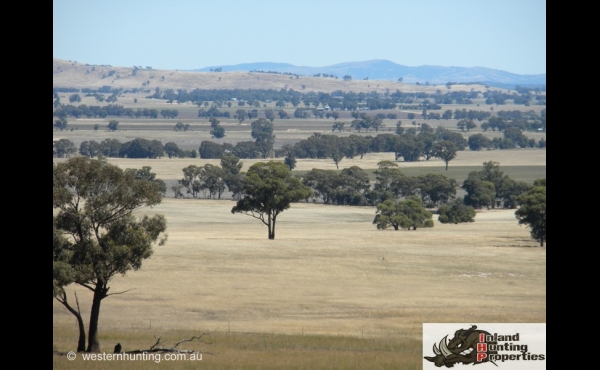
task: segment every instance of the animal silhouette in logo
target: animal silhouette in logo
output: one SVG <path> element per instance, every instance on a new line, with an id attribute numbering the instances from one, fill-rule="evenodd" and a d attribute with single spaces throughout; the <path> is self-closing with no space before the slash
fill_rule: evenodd
<path id="1" fill-rule="evenodd" d="M 477 330 L 477 325 L 473 325 L 468 329 L 460 329 L 456 331 L 453 338 L 447 341 L 447 335 L 441 339 L 438 345 L 433 344 L 433 351 L 436 356 L 425 356 L 424 358 L 429 361 L 434 363 L 436 367 L 440 367 L 444 366 L 451 369 L 456 363 L 468 364 L 479 364 L 487 362 L 491 362 L 496 365 L 493 361 L 489 360 L 489 355 L 498 351 L 478 351 L 477 344 L 481 343 L 480 339 L 481 334 L 488 336 L 492 335 L 488 332 L 483 330 Z M 485 352 L 485 356 L 481 355 Z M 490 344 L 494 343 L 486 342 Z"/>

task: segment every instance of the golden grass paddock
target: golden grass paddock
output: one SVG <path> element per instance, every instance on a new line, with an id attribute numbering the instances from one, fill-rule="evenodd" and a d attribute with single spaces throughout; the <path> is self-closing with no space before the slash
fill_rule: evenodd
<path id="1" fill-rule="evenodd" d="M 205 355 L 200 366 L 185 362 L 112 362 L 109 366 L 118 368 L 309 369 L 422 368 L 421 324 L 433 322 L 456 322 L 468 324 L 483 322 L 546 322 L 546 250 L 530 237 L 528 228 L 518 225 L 513 210 L 478 211 L 474 223 L 444 225 L 435 220 L 434 228 L 411 231 L 379 231 L 372 223 L 375 208 L 295 203 L 278 218 L 275 240 L 268 240 L 265 227 L 256 219 L 231 212 L 232 200 L 184 199 L 165 198 L 160 205 L 139 213 L 163 213 L 168 219 L 168 244 L 156 248 L 153 256 L 144 262 L 142 269 L 113 279 L 111 292 L 129 291 L 103 300 L 100 319 L 100 339 L 103 351 L 111 352 L 115 342 L 121 342 L 124 350 L 147 348 L 154 343 L 156 335 L 171 343 L 207 332 L 212 344 L 191 344 L 184 348 L 203 349 L 216 355 Z M 464 152 L 451 162 L 481 170 L 483 161 L 493 160 L 507 166 L 545 166 L 545 150 L 516 151 Z M 77 333 L 74 317 L 57 302 L 53 302 L 54 350 L 67 351 L 76 348 Z M 138 168 L 148 164 L 159 178 L 179 177 L 187 162 L 203 165 L 203 159 L 143 160 L 109 158 L 110 162 L 125 168 Z M 103 369 L 108 363 L 76 360 L 70 363 L 64 356 L 53 356 L 54 368 Z M 68 289 L 72 301 L 76 290 L 86 321 L 92 297 L 81 287 L 73 286 Z M 299 169 L 334 168 L 331 161 L 299 160 Z M 365 155 L 361 168 L 376 168 L 376 163 L 390 153 Z M 352 160 L 343 160 L 341 166 L 349 166 Z M 254 161 L 244 160 L 244 170 Z M 401 168 L 413 164 L 399 162 Z"/>

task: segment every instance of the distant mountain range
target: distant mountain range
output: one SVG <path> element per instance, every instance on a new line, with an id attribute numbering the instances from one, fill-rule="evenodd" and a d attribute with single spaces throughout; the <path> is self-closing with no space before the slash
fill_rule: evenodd
<path id="1" fill-rule="evenodd" d="M 503 88 L 513 89 L 517 86 L 546 88 L 546 74 L 521 75 L 499 70 L 481 67 L 455 67 L 433 66 L 427 65 L 415 67 L 404 66 L 387 60 L 371 60 L 359 62 L 350 62 L 321 67 L 297 66 L 285 63 L 260 62 L 223 66 L 211 66 L 198 69 L 188 70 L 194 72 L 207 72 L 220 68 L 222 72 L 241 71 L 255 71 L 285 73 L 307 76 L 322 74 L 334 75 L 341 79 L 345 76 L 350 76 L 354 79 L 384 80 L 397 81 L 401 78 L 403 83 L 438 84 L 444 84 L 449 82 L 462 83 L 478 83 Z"/>

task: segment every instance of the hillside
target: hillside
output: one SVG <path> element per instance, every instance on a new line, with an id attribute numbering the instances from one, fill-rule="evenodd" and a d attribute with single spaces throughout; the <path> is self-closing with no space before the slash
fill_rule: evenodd
<path id="1" fill-rule="evenodd" d="M 403 82 L 414 84 L 418 83 L 423 84 L 427 83 L 440 85 L 448 82 L 459 83 L 475 83 L 513 89 L 516 85 L 543 88 L 546 84 L 546 74 L 524 75 L 512 73 L 500 70 L 482 67 L 465 67 L 424 65 L 415 67 L 405 66 L 386 60 L 369 60 L 369 61 L 341 63 L 327 66 L 318 67 L 296 66 L 284 63 L 247 63 L 235 65 L 200 68 L 192 71 L 208 72 L 219 67 L 223 72 L 242 71 L 269 71 L 310 76 L 321 74 L 333 75 L 342 78 L 346 75 L 358 80 L 377 80 L 398 81 L 401 77 Z"/>
<path id="2" fill-rule="evenodd" d="M 53 87 L 60 87 L 98 89 L 106 85 L 111 88 L 138 89 L 153 91 L 157 88 L 162 90 L 169 89 L 182 89 L 190 91 L 196 89 L 292 89 L 296 91 L 309 92 L 309 91 L 330 93 L 334 91 L 355 92 L 362 92 L 366 93 L 374 91 L 381 93 L 398 91 L 403 92 L 421 92 L 434 93 L 439 90 L 447 91 L 447 86 L 442 84 L 427 86 L 383 80 L 355 80 L 345 81 L 341 79 L 318 77 L 295 76 L 287 74 L 233 71 L 229 72 L 199 72 L 164 70 L 128 67 L 116 67 L 108 65 L 93 65 L 53 58 Z M 505 90 L 480 84 L 457 84 L 451 86 L 451 91 L 470 91 Z"/>

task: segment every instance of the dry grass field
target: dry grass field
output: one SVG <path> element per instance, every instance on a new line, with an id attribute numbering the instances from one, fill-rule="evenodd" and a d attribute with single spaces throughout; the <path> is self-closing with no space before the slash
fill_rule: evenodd
<path id="1" fill-rule="evenodd" d="M 267 241 L 265 228 L 248 216 L 231 214 L 232 201 L 200 200 L 178 200 L 167 197 L 161 205 L 145 212 L 158 212 L 167 215 L 169 240 L 165 246 L 158 247 L 140 271 L 113 279 L 112 292 L 132 290 L 107 298 L 102 305 L 100 336 L 104 351 L 109 351 L 118 340 L 128 350 L 148 347 L 157 335 L 174 342 L 205 332 L 213 332 L 217 339 L 202 347 L 218 356 L 206 356 L 203 364 L 210 368 L 236 368 L 234 359 L 247 355 L 244 368 L 269 368 L 274 357 L 298 364 L 288 368 L 311 368 L 303 357 L 290 357 L 288 345 L 278 348 L 273 336 L 288 341 L 308 356 L 317 356 L 322 350 L 332 356 L 343 341 L 358 340 L 349 350 L 355 357 L 373 345 L 365 338 L 397 347 L 408 346 L 410 351 L 385 350 L 374 368 L 405 358 L 394 365 L 421 363 L 420 343 L 422 322 L 546 322 L 546 249 L 537 247 L 526 228 L 518 226 L 512 210 L 478 211 L 475 223 L 452 225 L 435 224 L 434 228 L 411 231 L 378 231 L 371 223 L 375 211 L 370 207 L 347 207 L 295 204 L 280 216 L 275 240 Z M 65 351 L 74 348 L 76 338 L 74 317 L 54 301 L 53 325 L 55 332 L 54 349 Z M 89 312 L 90 296 L 84 289 L 73 287 L 69 292 L 77 291 L 84 312 Z M 330 347 L 324 346 L 315 351 L 310 347 L 324 337 L 333 337 Z M 69 368 L 65 357 L 54 359 L 56 368 Z M 266 336 L 275 348 L 261 347 Z M 248 348 L 238 348 L 237 339 L 247 343 Z M 239 339 L 228 338 L 229 330 Z"/>
<path id="2" fill-rule="evenodd" d="M 545 248 L 536 248 L 526 228 L 517 225 L 513 210 L 480 211 L 474 223 L 451 225 L 436 223 L 433 228 L 413 231 L 379 231 L 371 223 L 375 213 L 373 207 L 343 207 L 296 203 L 279 217 L 276 240 L 267 240 L 265 227 L 251 217 L 231 213 L 232 201 L 200 200 L 181 200 L 166 198 L 161 205 L 145 212 L 160 212 L 167 215 L 169 240 L 165 246 L 158 247 L 140 271 L 114 279 L 112 291 L 134 289 L 128 293 L 108 298 L 103 304 L 102 328 L 148 328 L 151 320 L 155 330 L 184 329 L 227 331 L 230 324 L 233 331 L 297 334 L 304 328 L 304 333 L 357 335 L 364 331 L 369 337 L 405 333 L 418 336 L 419 323 L 444 321 L 521 322 L 545 321 Z M 57 305 L 55 323 L 73 324 L 73 316 Z M 78 290 L 84 313 L 89 300 L 83 290 Z"/>
<path id="3" fill-rule="evenodd" d="M 279 217 L 275 240 L 268 240 L 265 227 L 254 218 L 230 212 L 234 202 L 229 200 L 185 199 L 165 198 L 160 205 L 139 213 L 161 213 L 167 216 L 169 238 L 139 270 L 113 280 L 111 292 L 130 291 L 104 299 L 100 321 L 100 338 L 105 352 L 119 340 L 126 350 L 150 347 L 156 335 L 173 342 L 205 332 L 211 332 L 212 345 L 200 345 L 216 356 L 203 356 L 202 368 L 221 369 L 267 369 L 288 368 L 307 369 L 422 368 L 421 338 L 422 324 L 430 322 L 546 322 L 546 248 L 537 247 L 527 228 L 517 224 L 513 210 L 478 211 L 474 224 L 443 225 L 436 220 L 434 228 L 411 231 L 378 231 L 372 223 L 375 208 L 295 203 Z M 76 343 L 75 319 L 59 303 L 53 302 L 54 349 L 62 351 L 73 349 Z M 123 168 L 137 168 L 149 164 L 160 178 L 174 176 L 187 160 L 155 160 L 109 159 Z M 492 151 L 496 156 L 512 152 L 512 156 L 489 158 L 513 166 L 545 165 L 545 150 L 531 150 L 528 156 L 514 155 L 516 151 Z M 65 357 L 54 356 L 55 368 L 103 368 L 99 362 L 67 361 Z M 84 314 L 90 311 L 90 294 L 80 287 L 70 287 L 70 295 L 77 291 Z M 482 156 L 462 157 L 463 165 L 480 171 Z M 333 166 L 327 162 L 306 161 L 298 164 L 303 169 Z M 160 368 L 188 368 L 188 361 L 154 364 Z M 386 154 L 364 156 L 371 167 Z M 132 363 L 114 362 L 110 365 L 132 368 Z M 135 362 L 141 369 L 144 362 Z"/>
<path id="4" fill-rule="evenodd" d="M 150 347 L 158 336 L 169 344 L 204 333 L 211 344 L 189 343 L 179 347 L 206 351 L 202 361 L 99 361 L 69 360 L 64 356 L 53 356 L 53 369 L 400 369 L 423 369 L 422 323 L 456 322 L 468 324 L 499 322 L 533 323 L 546 322 L 546 247 L 540 248 L 525 226 L 519 226 L 512 210 L 479 210 L 473 223 L 450 225 L 439 223 L 434 215 L 435 227 L 413 231 L 379 231 L 372 223 L 376 208 L 295 203 L 278 217 L 275 240 L 268 240 L 266 227 L 259 220 L 240 214 L 232 214 L 233 200 L 176 199 L 168 195 L 158 207 L 139 209 L 139 215 L 159 213 L 166 215 L 168 240 L 137 271 L 113 278 L 110 293 L 128 291 L 104 299 L 101 310 L 99 334 L 102 351 L 110 352 L 118 341 L 125 351 Z M 198 106 L 177 106 L 183 113 L 182 119 L 136 120 L 120 119 L 119 132 L 106 132 L 107 120 L 69 119 L 69 131 L 53 131 L 53 140 L 68 138 L 78 145 L 85 140 L 101 141 L 109 137 L 123 142 L 139 137 L 177 143 L 183 149 L 198 149 L 201 141 L 210 139 L 208 121 L 195 117 Z M 401 170 L 410 175 L 432 172 L 446 174 L 462 181 L 470 171 L 480 171 L 485 161 L 494 161 L 513 179 L 530 182 L 546 175 L 546 149 L 523 149 L 519 150 L 461 151 L 445 172 L 443 161 L 396 162 Z M 112 83 L 97 77 L 80 77 L 88 66 L 54 60 L 54 86 L 100 87 L 108 84 L 114 87 L 151 80 L 151 90 L 164 72 L 163 89 L 177 79 L 172 88 L 215 87 L 222 81 L 192 80 L 198 73 L 169 71 L 141 70 L 134 81 L 130 69 L 115 68 L 121 76 Z M 220 163 L 219 159 L 145 159 L 107 158 L 122 169 L 149 166 L 159 179 L 171 182 L 181 178 L 184 166 Z M 275 120 L 276 147 L 306 138 L 314 132 L 331 133 L 332 119 L 287 120 Z M 64 352 L 76 349 L 77 331 L 75 318 L 59 303 L 53 300 L 53 350 Z M 394 160 L 393 153 L 367 153 L 364 158 L 342 159 L 339 170 L 355 165 L 369 172 L 377 168 L 379 160 Z M 250 140 L 250 121 L 222 120 L 227 136 L 222 142 Z M 70 302 L 76 291 L 87 326 L 92 296 L 83 287 L 68 287 Z M 336 170 L 333 160 L 298 159 L 295 173 L 317 168 Z M 139 95 L 139 107 L 174 108 Z M 270 86 L 284 81 L 265 83 L 282 75 L 246 74 Z M 376 81 L 352 81 L 356 89 L 375 90 Z M 172 126 L 179 121 L 193 125 L 189 132 L 174 132 Z M 317 78 L 320 91 L 341 89 L 336 85 L 322 85 L 324 78 Z M 455 129 L 456 120 L 426 122 Z M 122 97 L 126 106 L 135 107 L 133 94 Z M 258 160 L 243 159 L 243 172 Z M 525 133 L 539 141 L 545 133 Z M 308 77 L 298 80 L 312 90 Z M 395 121 L 386 120 L 387 128 L 395 129 Z M 286 76 L 289 89 L 297 81 Z M 89 97 L 84 97 L 84 104 L 97 104 Z M 202 78 L 217 78 L 216 74 L 204 73 Z M 68 102 L 68 94 L 61 94 L 62 102 Z M 96 122 L 104 128 L 94 132 Z M 513 107 L 538 110 L 543 107 Z M 53 157 L 54 163 L 66 160 Z"/>

